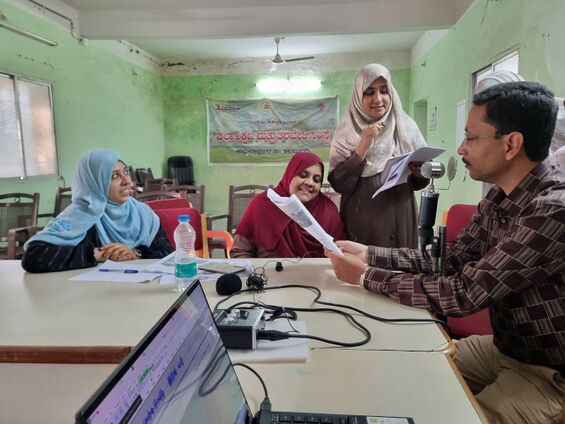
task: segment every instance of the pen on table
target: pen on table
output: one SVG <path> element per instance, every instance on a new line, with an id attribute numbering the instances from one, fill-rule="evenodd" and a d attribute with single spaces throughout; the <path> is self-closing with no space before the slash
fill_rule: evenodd
<path id="1" fill-rule="evenodd" d="M 99 271 L 102 272 L 111 272 L 128 273 L 130 274 L 139 272 L 139 270 L 133 269 L 108 269 L 100 268 Z"/>

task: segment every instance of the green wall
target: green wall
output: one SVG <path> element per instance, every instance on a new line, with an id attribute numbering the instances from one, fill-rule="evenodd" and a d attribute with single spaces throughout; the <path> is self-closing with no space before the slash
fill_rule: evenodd
<path id="1" fill-rule="evenodd" d="M 206 203 L 205 210 L 208 215 L 226 213 L 228 205 L 228 185 L 261 184 L 277 184 L 284 171 L 284 166 L 223 166 L 219 165 L 209 166 L 207 162 L 206 127 L 206 118 L 205 101 L 206 97 L 227 100 L 257 98 L 267 97 L 257 90 L 255 84 L 263 75 L 207 75 L 203 76 L 189 76 L 165 77 L 163 84 L 165 120 L 166 156 L 188 155 L 193 158 L 196 184 L 206 184 Z M 340 118 L 347 108 L 352 94 L 353 81 L 356 71 L 342 72 L 318 72 L 310 74 L 320 77 L 322 84 L 321 89 L 302 98 L 319 98 L 339 95 L 340 99 Z M 391 70 L 392 78 L 403 102 L 407 102 L 409 91 L 409 70 Z M 282 94 L 269 94 L 269 97 L 281 99 L 289 96 Z"/>
<path id="2" fill-rule="evenodd" d="M 276 184 L 284 169 L 280 166 L 246 167 L 208 166 L 206 156 L 206 129 L 205 98 L 234 99 L 266 97 L 255 89 L 258 75 L 206 75 L 160 76 L 133 64 L 91 43 L 88 47 L 81 46 L 67 31 L 10 5 L 0 0 L 0 11 L 14 24 L 57 41 L 60 46 L 50 47 L 0 28 L 0 71 L 52 82 L 60 173 L 70 185 L 77 159 L 90 148 L 102 147 L 115 149 L 135 167 L 152 167 L 157 177 L 165 174 L 166 157 L 174 155 L 189 155 L 193 157 L 197 184 L 206 184 L 206 210 L 208 214 L 224 213 L 227 208 L 227 193 L 229 184 L 262 183 Z M 414 103 L 423 99 L 428 102 L 428 144 L 447 148 L 447 156 L 455 154 L 455 122 L 456 104 L 463 99 L 470 103 L 470 75 L 514 48 L 520 51 L 520 72 L 524 77 L 545 83 L 558 95 L 565 95 L 565 57 L 563 53 L 565 0 L 544 0 L 537 2 L 522 0 L 478 0 L 453 28 L 410 69 L 392 70 L 393 80 L 407 111 L 414 112 Z M 13 180 L 0 180 L 0 192 L 20 191 L 41 193 L 41 212 L 51 211 L 57 179 L 53 176 Z M 322 79 L 322 89 L 304 98 L 339 95 L 342 115 L 350 100 L 355 70 L 335 72 L 315 72 Z M 453 203 L 476 203 L 481 197 L 481 184 L 470 179 L 459 160 L 458 174 L 449 191 L 441 191 L 440 211 Z M 437 110 L 435 130 L 430 127 L 431 112 Z M 446 187 L 448 182 L 441 179 L 436 186 Z M 273 98 L 285 98 L 283 95 L 269 94 Z"/>
<path id="3" fill-rule="evenodd" d="M 135 166 L 160 169 L 165 159 L 164 122 L 161 81 L 160 77 L 96 46 L 92 43 L 87 47 L 82 46 L 63 29 L 11 6 L 0 0 L 0 10 L 12 24 L 36 33 L 59 43 L 57 47 L 51 47 L 10 31 L 0 28 L 0 72 L 15 74 L 52 83 L 59 170 L 67 185 L 71 184 L 77 160 L 90 148 L 112 148 Z M 57 180 L 56 176 L 0 180 L 0 192 L 41 192 L 40 213 L 52 212 Z"/>
<path id="4" fill-rule="evenodd" d="M 471 102 L 471 75 L 513 50 L 519 49 L 519 73 L 526 79 L 535 80 L 545 84 L 557 95 L 565 96 L 565 26 L 562 21 L 565 16 L 565 0 L 543 0 L 539 1 L 519 0 L 478 0 L 474 5 L 446 35 L 420 60 L 411 69 L 410 99 L 411 111 L 418 100 L 428 99 L 428 123 L 431 118 L 431 110 L 437 108 L 436 131 L 428 130 L 428 143 L 449 150 L 445 157 L 455 155 L 459 161 L 457 175 L 449 190 L 441 192 L 439 210 L 445 210 L 452 203 L 477 203 L 481 197 L 482 184 L 471 179 L 455 151 L 456 104 L 466 98 L 467 111 Z M 448 184 L 439 179 L 437 186 L 444 187 Z"/>

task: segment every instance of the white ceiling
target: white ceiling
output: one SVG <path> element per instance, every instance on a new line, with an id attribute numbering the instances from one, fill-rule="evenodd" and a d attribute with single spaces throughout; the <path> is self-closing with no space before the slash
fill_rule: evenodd
<path id="1" fill-rule="evenodd" d="M 29 3 L 40 3 L 51 6 L 62 5 L 68 15 L 70 10 L 78 21 L 78 33 L 92 40 L 126 40 L 164 62 L 196 62 L 210 60 L 229 60 L 245 58 L 273 58 L 275 51 L 274 36 L 285 36 L 279 45 L 282 58 L 292 58 L 307 55 L 327 55 L 349 53 L 366 53 L 399 50 L 410 51 L 426 31 L 451 28 L 475 0 L 34 0 Z"/>

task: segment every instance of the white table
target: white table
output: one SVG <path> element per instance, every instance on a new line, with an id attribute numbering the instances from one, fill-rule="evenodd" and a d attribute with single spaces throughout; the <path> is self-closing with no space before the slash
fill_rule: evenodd
<path id="1" fill-rule="evenodd" d="M 265 380 L 274 410 L 407 416 L 414 418 L 416 424 L 477 424 L 483 422 L 478 414 L 446 357 L 440 354 L 338 350 L 313 351 L 309 361 L 301 364 L 253 365 Z M 72 423 L 74 415 L 79 408 L 113 370 L 114 365 L 58 364 L 0 364 L 0 423 L 20 424 L 37 423 Z M 263 397 L 263 391 L 256 377 L 245 369 L 237 368 L 237 372 L 252 411 L 256 412 Z"/>
<path id="2" fill-rule="evenodd" d="M 178 296 L 171 286 L 160 286 L 157 281 L 140 284 L 129 284 L 69 281 L 71 277 L 82 271 L 38 274 L 27 273 L 22 270 L 19 261 L 0 261 L 0 321 L 9 325 L 0 326 L 0 345 L 7 349 L 25 348 L 21 359 L 36 362 L 30 352 L 41 349 L 74 347 L 91 353 L 84 358 L 77 357 L 75 361 L 98 362 L 95 351 L 105 349 L 114 350 L 110 360 L 116 362 L 131 347 L 135 345 Z M 336 279 L 328 259 L 304 259 L 299 264 L 285 263 L 283 272 L 275 272 L 275 262 L 270 262 L 265 269 L 269 278 L 268 286 L 297 283 L 314 285 L 322 289 L 322 298 L 327 301 L 351 305 L 377 315 L 393 318 L 430 318 L 429 312 L 399 305 L 386 298 L 369 293 L 362 288 L 341 283 Z M 358 349 L 427 351 L 446 347 L 446 338 L 435 324 L 415 325 L 397 325 L 381 323 L 361 317 L 360 321 L 370 329 L 373 340 Z M 310 334 L 347 341 L 360 341 L 364 337 L 354 329 L 340 316 L 324 313 L 300 313 L 300 319 L 305 320 Z M 309 307 L 315 294 L 303 289 L 282 289 L 255 294 L 255 300 L 289 306 Z M 221 297 L 216 294 L 214 282 L 206 281 L 203 286 L 212 308 Z M 320 342 L 310 341 L 310 347 L 328 347 Z M 254 259 L 253 263 L 257 266 L 265 264 L 265 260 Z M 254 297 L 250 295 L 240 295 L 234 301 Z"/>

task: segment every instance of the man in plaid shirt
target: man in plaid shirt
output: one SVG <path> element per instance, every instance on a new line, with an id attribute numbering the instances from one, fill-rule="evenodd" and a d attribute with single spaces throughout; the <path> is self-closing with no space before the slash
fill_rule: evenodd
<path id="1" fill-rule="evenodd" d="M 446 276 L 431 275 L 429 261 L 417 249 L 370 247 L 349 241 L 337 242 L 344 255 L 325 252 L 331 259 L 337 278 L 351 284 L 362 284 L 367 290 L 386 296 L 401 304 L 428 309 L 447 316 L 465 316 L 486 308 L 490 310 L 494 336 L 470 336 L 457 342 L 456 363 L 491 423 L 560 423 L 565 387 L 565 174 L 546 160 L 554 128 L 557 110 L 552 93 L 541 84 L 530 82 L 500 83 L 475 95 L 468 115 L 465 138 L 458 151 L 472 178 L 495 185 L 479 205 L 479 210 L 470 224 L 446 250 Z"/>

